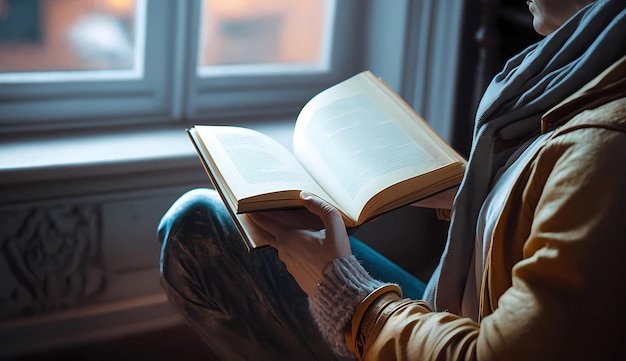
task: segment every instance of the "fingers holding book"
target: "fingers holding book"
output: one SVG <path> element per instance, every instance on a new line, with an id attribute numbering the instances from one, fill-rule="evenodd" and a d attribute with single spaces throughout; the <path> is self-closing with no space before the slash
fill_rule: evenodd
<path id="1" fill-rule="evenodd" d="M 250 214 L 252 221 L 271 235 L 269 243 L 278 250 L 279 256 L 300 286 L 309 296 L 313 295 L 325 268 L 333 259 L 351 255 L 349 239 L 340 213 L 324 200 L 302 191 L 301 196 L 303 205 L 309 214 L 298 211 L 262 212 Z M 323 224 L 323 228 L 319 229 L 306 226 L 311 220 L 311 215 L 315 215 Z"/>

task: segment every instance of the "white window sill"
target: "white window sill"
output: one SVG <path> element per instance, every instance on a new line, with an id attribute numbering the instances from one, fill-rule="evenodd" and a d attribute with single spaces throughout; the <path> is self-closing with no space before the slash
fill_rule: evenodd
<path id="1" fill-rule="evenodd" d="M 92 177 L 104 174 L 109 175 L 133 172 L 164 170 L 169 168 L 194 167 L 201 167 L 194 149 L 185 132 L 184 127 L 176 128 L 134 131 L 80 136 L 69 136 L 52 139 L 30 139 L 15 141 L 5 141 L 0 144 L 0 186 L 24 182 L 55 180 L 79 177 Z M 243 125 L 261 131 L 276 139 L 290 149 L 293 121 L 274 121 L 247 125 Z"/>

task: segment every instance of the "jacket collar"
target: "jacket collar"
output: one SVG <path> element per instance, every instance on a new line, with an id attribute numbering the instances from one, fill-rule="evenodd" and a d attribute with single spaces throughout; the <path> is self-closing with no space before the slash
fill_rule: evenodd
<path id="1" fill-rule="evenodd" d="M 541 129 L 543 133 L 553 130 L 568 122 L 575 116 L 586 110 L 593 109 L 617 99 L 622 98 L 626 96 L 626 56 L 624 56 L 580 89 L 544 114 L 541 121 Z"/>

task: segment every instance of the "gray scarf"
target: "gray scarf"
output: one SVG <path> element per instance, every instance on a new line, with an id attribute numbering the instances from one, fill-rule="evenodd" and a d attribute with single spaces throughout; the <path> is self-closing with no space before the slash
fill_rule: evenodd
<path id="1" fill-rule="evenodd" d="M 596 76 L 626 53 L 626 0 L 598 0 L 582 9 L 554 32 L 509 60 L 502 71 L 491 81 L 479 105 L 475 122 L 474 139 L 467 169 L 454 203 L 454 209 L 446 246 L 440 262 L 427 287 L 424 298 L 434 309 L 460 313 L 462 298 L 473 251 L 478 213 L 489 191 L 490 182 L 498 167 L 493 150 L 495 139 L 521 139 L 539 133 L 541 116 Z"/>

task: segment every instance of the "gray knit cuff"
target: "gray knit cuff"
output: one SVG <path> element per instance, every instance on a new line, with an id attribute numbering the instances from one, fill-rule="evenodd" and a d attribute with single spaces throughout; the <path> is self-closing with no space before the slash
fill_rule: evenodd
<path id="1" fill-rule="evenodd" d="M 344 357 L 355 357 L 346 346 L 344 332 L 345 328 L 350 321 L 357 306 L 366 296 L 384 284 L 383 282 L 373 279 L 352 254 L 351 256 L 334 259 L 325 269 L 322 279 L 318 284 L 316 294 L 309 299 L 309 307 L 321 333 L 337 354 Z"/>

